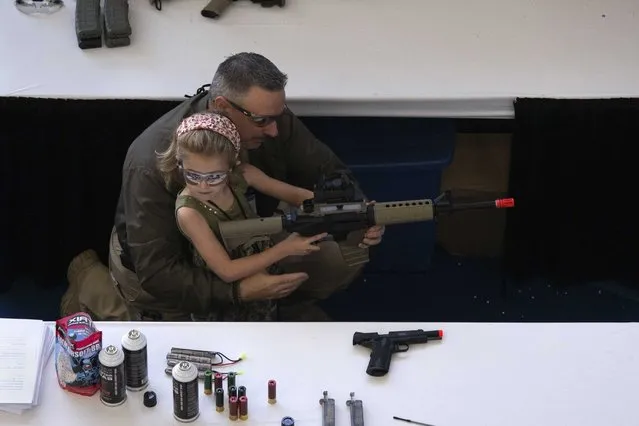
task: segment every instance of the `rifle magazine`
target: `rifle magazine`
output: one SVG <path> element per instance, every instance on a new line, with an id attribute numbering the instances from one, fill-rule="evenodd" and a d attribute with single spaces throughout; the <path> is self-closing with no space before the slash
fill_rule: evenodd
<path id="1" fill-rule="evenodd" d="M 343 245 L 341 243 L 339 246 L 343 259 L 347 266 L 352 267 L 363 264 L 369 262 L 369 250 L 370 249 Z"/>

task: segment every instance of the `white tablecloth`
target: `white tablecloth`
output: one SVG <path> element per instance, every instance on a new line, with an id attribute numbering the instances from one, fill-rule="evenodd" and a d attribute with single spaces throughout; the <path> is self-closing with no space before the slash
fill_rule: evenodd
<path id="1" fill-rule="evenodd" d="M 402 426 L 408 424 L 392 420 L 395 415 L 439 426 L 637 426 L 636 389 L 639 382 L 639 362 L 637 355 L 639 324 L 465 324 L 345 323 L 221 324 L 97 323 L 104 333 L 103 344 L 119 344 L 122 335 L 132 328 L 140 329 L 148 339 L 151 390 L 158 394 L 158 405 L 151 409 L 142 405 L 142 393 L 130 393 L 124 405 L 112 408 L 101 404 L 98 395 L 91 397 L 73 395 L 60 389 L 56 381 L 53 362 L 49 363 L 43 385 L 41 405 L 19 416 L 1 412 L 0 425 L 27 425 L 102 426 L 125 425 L 174 425 L 171 378 L 164 373 L 166 354 L 172 346 L 221 351 L 232 357 L 244 352 L 248 357 L 234 368 L 243 372 L 237 379 L 237 384 L 246 386 L 249 400 L 249 420 L 237 424 L 278 426 L 282 416 L 293 416 L 298 426 L 322 425 L 320 399 L 325 389 L 336 402 L 336 426 L 350 425 L 349 412 L 345 403 L 352 391 L 364 403 L 366 426 Z M 385 331 L 419 329 L 442 329 L 445 333 L 443 341 L 412 346 L 408 352 L 394 356 L 389 374 L 382 378 L 367 377 L 365 370 L 369 360 L 369 350 L 351 345 L 354 331 Z M 200 387 L 200 417 L 194 425 L 229 425 L 228 412 L 216 413 L 213 397 L 205 396 Z M 270 378 L 278 381 L 278 404 L 267 405 L 267 382 Z"/>
<path id="2" fill-rule="evenodd" d="M 12 0 L 0 1 L 0 96 L 35 96 L 94 99 L 179 99 L 210 81 L 218 64 L 231 53 L 254 50 L 267 56 L 291 76 L 288 91 L 291 108 L 300 115 L 348 115 L 482 117 L 510 117 L 513 113 L 512 100 L 518 96 L 530 96 L 586 98 L 639 96 L 639 7 L 636 1 L 612 0 L 475 0 L 289 0 L 285 8 L 266 9 L 246 0 L 233 3 L 218 22 L 202 17 L 199 12 L 209 0 L 163 0 L 163 11 L 157 11 L 148 0 L 130 0 L 130 21 L 134 32 L 130 47 L 81 50 L 77 44 L 74 26 L 75 0 L 65 0 L 65 8 L 53 15 L 37 18 L 16 11 Z"/>

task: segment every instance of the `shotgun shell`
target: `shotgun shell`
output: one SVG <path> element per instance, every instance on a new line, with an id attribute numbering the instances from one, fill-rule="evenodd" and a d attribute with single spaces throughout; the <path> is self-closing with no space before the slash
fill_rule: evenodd
<path id="1" fill-rule="evenodd" d="M 275 404 L 276 402 L 276 381 L 274 380 L 269 380 L 268 383 L 268 403 L 271 404 Z"/>
<path id="2" fill-rule="evenodd" d="M 248 420 L 248 400 L 246 396 L 243 396 L 239 398 L 239 416 L 240 420 Z"/>
<path id="3" fill-rule="evenodd" d="M 221 373 L 216 373 L 214 377 L 214 387 L 215 389 L 222 388 L 223 384 L 223 377 Z"/>
<path id="4" fill-rule="evenodd" d="M 238 392 L 236 387 L 235 386 L 231 386 L 229 389 L 228 394 L 229 392 L 229 398 L 234 397 L 238 398 Z"/>
<path id="5" fill-rule="evenodd" d="M 228 391 L 231 387 L 235 387 L 236 385 L 236 373 L 234 372 L 229 372 L 227 375 L 227 389 Z"/>
<path id="6" fill-rule="evenodd" d="M 217 388 L 215 392 L 216 400 L 216 411 L 219 412 L 223 412 L 224 410 L 224 390 L 221 388 Z"/>
<path id="7" fill-rule="evenodd" d="M 232 396 L 229 400 L 229 420 L 234 421 L 238 419 L 239 406 L 238 405 L 238 398 L 234 396 Z"/>
<path id="8" fill-rule="evenodd" d="M 204 374 L 204 392 L 207 396 L 212 394 L 212 372 L 211 370 L 207 370 Z"/>

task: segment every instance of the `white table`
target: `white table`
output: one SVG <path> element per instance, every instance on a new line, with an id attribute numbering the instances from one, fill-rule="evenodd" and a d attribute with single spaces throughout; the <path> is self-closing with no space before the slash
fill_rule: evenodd
<path id="1" fill-rule="evenodd" d="M 238 385 L 246 386 L 249 399 L 249 421 L 234 423 L 240 425 L 278 425 L 284 415 L 295 417 L 297 426 L 321 425 L 320 397 L 325 389 L 336 401 L 336 426 L 350 425 L 346 401 L 351 391 L 364 402 L 366 426 L 403 426 L 408 424 L 391 419 L 395 415 L 440 426 L 637 426 L 636 390 L 639 379 L 638 345 L 639 324 L 463 324 L 347 323 L 219 324 L 99 323 L 104 344 L 119 343 L 121 336 L 133 327 L 143 331 L 149 339 L 150 388 L 158 394 L 158 406 L 149 409 L 142 405 L 142 394 L 132 392 L 124 405 L 112 409 L 103 405 L 97 395 L 90 397 L 72 395 L 60 389 L 56 381 L 53 361 L 48 364 L 41 405 L 20 416 L 0 413 L 0 425 L 28 425 L 103 426 L 122 425 L 179 425 L 172 417 L 171 378 L 164 373 L 165 355 L 172 346 L 217 350 L 233 356 L 245 351 L 248 358 L 236 367 L 245 374 L 238 376 Z M 394 356 L 389 374 L 382 379 L 365 375 L 369 351 L 351 345 L 353 331 L 387 331 L 418 328 L 445 330 L 444 341 L 412 346 L 407 353 Z M 200 393 L 201 416 L 193 425 L 224 425 L 235 424 L 214 410 L 214 399 Z M 272 407 L 265 402 L 268 379 L 278 380 L 278 404 Z"/>
<path id="2" fill-rule="evenodd" d="M 74 29 L 75 0 L 66 0 L 66 7 L 52 16 L 37 18 L 23 15 L 14 8 L 12 0 L 0 1 L 0 96 L 22 96 L 97 99 L 178 99 L 209 82 L 217 65 L 228 55 L 239 51 L 256 51 L 268 56 L 290 76 L 288 95 L 291 107 L 298 115 L 476 117 L 512 117 L 512 101 L 517 96 L 595 98 L 639 96 L 639 3 L 626 0 L 474 0 L 290 0 L 285 8 L 263 8 L 248 1 L 235 2 L 218 22 L 199 15 L 207 0 L 164 0 L 163 11 L 158 11 L 146 0 L 131 0 L 130 19 L 134 32 L 131 46 L 125 48 L 81 50 L 77 45 Z"/>

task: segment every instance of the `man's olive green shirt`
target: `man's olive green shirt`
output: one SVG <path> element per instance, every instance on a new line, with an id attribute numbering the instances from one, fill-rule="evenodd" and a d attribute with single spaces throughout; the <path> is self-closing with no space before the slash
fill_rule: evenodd
<path id="1" fill-rule="evenodd" d="M 124 265 L 135 272 L 143 289 L 157 299 L 174 303 L 176 309 L 197 314 L 205 314 L 212 309 L 233 303 L 231 285 L 220 280 L 210 270 L 193 266 L 187 240 L 181 235 L 177 226 L 174 212 L 177 193 L 167 189 L 157 167 L 156 153 L 168 148 L 173 134 L 181 120 L 194 113 L 206 110 L 208 91 L 188 99 L 161 117 L 132 142 L 123 164 L 121 192 L 115 215 L 115 228 L 124 252 L 122 258 Z M 259 149 L 250 151 L 249 161 L 269 176 L 311 190 L 321 174 L 345 167 L 339 158 L 324 144 L 315 138 L 312 134 L 294 114 L 287 110 L 277 121 L 279 136 L 266 140 Z M 256 192 L 257 213 L 263 217 L 272 215 L 279 204 L 278 200 Z"/>

